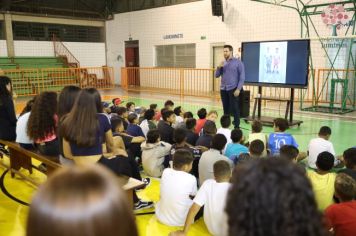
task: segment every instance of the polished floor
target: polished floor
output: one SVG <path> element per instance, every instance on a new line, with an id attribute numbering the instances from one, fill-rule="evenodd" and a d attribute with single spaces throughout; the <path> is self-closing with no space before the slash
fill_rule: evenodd
<path id="1" fill-rule="evenodd" d="M 11 178 L 10 174 L 6 168 L 0 165 L 0 235 L 13 236 L 25 236 L 26 219 L 28 211 L 28 205 L 37 188 L 18 177 Z M 316 114 L 300 112 L 296 112 L 294 117 L 305 122 L 299 127 L 293 127 L 287 131 L 294 135 L 299 145 L 300 151 L 306 151 L 309 140 L 317 135 L 319 128 L 324 125 L 331 127 L 333 133 L 331 139 L 338 155 L 342 154 L 345 149 L 356 145 L 356 119 L 355 114 L 350 113 L 343 116 L 334 116 L 322 114 Z M 129 94 L 117 89 L 109 91 L 107 90 L 102 92 L 104 100 L 110 101 L 113 97 L 119 97 L 127 101 L 134 101 L 137 106 L 143 106 L 147 107 L 152 103 L 156 103 L 161 107 L 166 99 L 172 99 L 177 105 L 181 105 L 185 111 L 192 111 L 194 114 L 200 107 L 217 110 L 221 115 L 222 111 L 220 101 L 214 98 L 185 98 L 149 93 L 131 93 Z M 136 216 L 138 228 L 141 236 L 151 236 L 167 235 L 171 232 L 180 228 L 165 226 L 158 222 L 153 213 L 154 209 L 149 209 Z M 157 202 L 159 198 L 159 179 L 153 179 L 151 185 L 146 189 L 139 192 L 139 196 L 146 200 L 152 200 Z M 275 105 L 272 104 L 263 109 L 264 114 L 276 117 L 283 116 L 284 113 L 283 108 L 279 104 Z M 209 235 L 202 219 L 201 219 L 193 225 L 189 234 L 202 236 Z M 46 177 L 42 174 L 36 171 L 31 175 L 39 181 L 45 181 Z M 245 136 L 248 136 L 250 129 L 250 125 L 245 123 L 240 123 Z M 17 110 L 19 113 L 27 98 L 19 98 L 17 102 Z M 272 127 L 264 127 L 263 132 L 268 133 L 272 131 Z M 8 160 L 5 156 L 4 159 L 0 159 L 0 163 L 8 165 Z"/>

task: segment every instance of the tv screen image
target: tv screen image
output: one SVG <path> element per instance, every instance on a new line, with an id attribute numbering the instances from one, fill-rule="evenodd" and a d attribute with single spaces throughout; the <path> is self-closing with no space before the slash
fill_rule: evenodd
<path id="1" fill-rule="evenodd" d="M 265 86 L 306 88 L 308 84 L 308 68 L 310 48 L 310 40 L 286 40 L 284 41 L 246 42 L 242 42 L 242 61 L 244 62 L 245 70 L 245 84 L 250 85 Z"/>

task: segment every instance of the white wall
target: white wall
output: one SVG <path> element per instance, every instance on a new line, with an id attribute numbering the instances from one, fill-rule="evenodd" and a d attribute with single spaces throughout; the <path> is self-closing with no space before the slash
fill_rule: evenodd
<path id="1" fill-rule="evenodd" d="M 53 44 L 52 42 L 44 41 L 14 41 L 14 44 L 15 56 L 20 56 L 37 57 L 35 56 L 42 57 L 40 56 L 47 57 L 54 57 L 54 53 Z"/>
<path id="2" fill-rule="evenodd" d="M 7 55 L 7 45 L 6 40 L 0 40 L 0 57 L 7 57 L 8 53 Z"/>
<path id="3" fill-rule="evenodd" d="M 194 43 L 196 44 L 196 68 L 211 68 L 211 45 L 215 43 L 227 43 L 232 44 L 235 48 L 239 47 L 242 41 L 249 41 L 288 38 L 298 38 L 300 35 L 300 29 L 299 18 L 296 12 L 282 8 L 252 2 L 248 0 L 225 0 L 225 22 L 221 22 L 221 18 L 212 16 L 211 9 L 211 0 L 190 3 L 115 15 L 114 20 L 106 22 L 107 54 L 108 65 L 115 67 L 115 74 L 116 82 L 120 84 L 120 67 L 125 66 L 124 57 L 124 42 L 128 40 L 130 34 L 133 40 L 139 40 L 140 62 L 140 67 L 149 67 L 154 66 L 155 60 L 154 49 L 156 45 Z M 163 35 L 181 33 L 185 36 L 180 39 L 163 40 Z M 123 60 L 117 61 L 118 54 L 122 56 Z M 201 40 L 201 36 L 206 36 L 206 40 Z"/>
<path id="4" fill-rule="evenodd" d="M 106 64 L 105 47 L 105 43 L 94 43 L 72 42 L 65 42 L 64 44 L 79 61 L 82 67 L 100 67 Z M 48 56 L 53 57 L 54 55 L 53 43 L 49 41 L 14 41 L 15 56 Z M 2 50 L 1 43 L 0 45 L 0 50 Z M 5 47 L 6 49 L 6 42 Z"/>

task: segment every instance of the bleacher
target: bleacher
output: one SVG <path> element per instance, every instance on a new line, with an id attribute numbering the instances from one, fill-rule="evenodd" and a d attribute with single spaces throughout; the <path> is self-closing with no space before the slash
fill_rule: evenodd
<path id="1" fill-rule="evenodd" d="M 56 57 L 0 57 L 0 69 L 18 69 L 39 68 L 65 68 L 67 67 L 64 62 L 62 58 Z"/>
<path id="2" fill-rule="evenodd" d="M 38 94 L 39 86 L 43 90 L 60 91 L 65 86 L 69 84 L 78 85 L 77 80 L 77 76 L 75 72 L 61 71 L 62 68 L 69 68 L 63 57 L 0 57 L 0 69 L 4 70 L 6 76 L 8 76 L 12 79 L 13 87 L 16 93 L 22 95 L 29 95 Z"/>

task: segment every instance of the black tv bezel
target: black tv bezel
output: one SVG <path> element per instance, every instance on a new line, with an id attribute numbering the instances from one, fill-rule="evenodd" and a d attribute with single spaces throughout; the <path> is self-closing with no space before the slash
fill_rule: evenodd
<path id="1" fill-rule="evenodd" d="M 308 43 L 307 53 L 308 53 L 306 64 L 306 71 L 307 71 L 305 80 L 305 84 L 286 84 L 276 83 L 256 82 L 246 82 L 246 80 L 245 79 L 244 85 L 258 86 L 271 87 L 291 88 L 295 88 L 306 89 L 308 88 L 309 78 L 308 80 L 309 73 L 309 69 L 310 49 L 310 39 L 285 39 L 283 40 L 276 40 L 256 41 L 250 41 L 242 42 L 241 45 L 241 60 L 243 63 L 243 55 L 244 45 L 250 43 L 259 43 L 274 42 L 278 42 L 303 41 L 307 41 Z"/>

